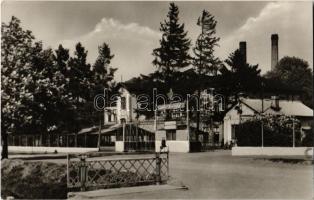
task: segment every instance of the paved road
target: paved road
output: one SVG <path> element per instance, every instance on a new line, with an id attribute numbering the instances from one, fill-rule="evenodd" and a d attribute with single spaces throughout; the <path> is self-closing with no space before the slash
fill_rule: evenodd
<path id="1" fill-rule="evenodd" d="M 134 199 L 155 199 L 186 198 L 198 199 L 202 198 L 211 199 L 225 198 L 250 199 L 257 198 L 261 199 L 278 198 L 284 199 L 288 198 L 293 199 L 311 199 L 313 195 L 313 165 L 299 164 L 275 163 L 271 161 L 251 158 L 232 157 L 230 151 L 219 151 L 215 152 L 194 153 L 186 154 L 172 154 L 170 158 L 170 173 L 173 179 L 180 181 L 185 185 L 189 187 L 189 190 L 183 191 L 171 191 L 151 193 L 143 193 L 113 197 L 113 198 Z"/>
<path id="2" fill-rule="evenodd" d="M 176 183 L 181 182 L 189 188 L 187 191 L 179 190 L 160 192 L 151 192 L 131 194 L 110 197 L 118 199 L 170 199 L 174 198 L 179 199 L 185 198 L 200 199 L 221 199 L 219 198 L 227 199 L 231 198 L 244 199 L 279 199 L 312 199 L 313 195 L 313 165 L 305 164 L 293 164 L 277 162 L 255 158 L 243 157 L 232 157 L 230 151 L 216 151 L 214 152 L 190 153 L 174 153 L 170 154 L 170 167 L 171 181 Z M 150 155 L 128 155 L 127 158 L 136 157 L 144 157 Z M 65 162 L 65 159 L 54 159 L 45 161 L 61 162 Z M 108 159 L 122 157 L 120 156 L 109 156 L 101 159 Z"/>

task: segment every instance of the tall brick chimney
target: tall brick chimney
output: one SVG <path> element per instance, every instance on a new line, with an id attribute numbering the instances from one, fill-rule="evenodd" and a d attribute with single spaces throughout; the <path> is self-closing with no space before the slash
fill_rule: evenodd
<path id="1" fill-rule="evenodd" d="M 271 71 L 273 71 L 278 62 L 278 41 L 279 39 L 278 34 L 272 34 L 271 37 Z"/>
<path id="2" fill-rule="evenodd" d="M 245 41 L 241 41 L 239 44 L 239 48 L 241 55 L 242 55 L 245 62 L 246 64 L 247 60 L 246 46 L 246 42 Z"/>

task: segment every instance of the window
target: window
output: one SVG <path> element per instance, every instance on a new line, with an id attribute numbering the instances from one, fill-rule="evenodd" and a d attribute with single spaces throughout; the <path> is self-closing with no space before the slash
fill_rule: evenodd
<path id="1" fill-rule="evenodd" d="M 121 109 L 125 110 L 126 108 L 126 98 L 125 97 L 121 97 Z"/>
<path id="2" fill-rule="evenodd" d="M 176 140 L 176 130 L 166 130 L 166 134 L 167 140 Z"/>
<path id="3" fill-rule="evenodd" d="M 238 129 L 239 125 L 232 125 L 232 132 L 231 139 L 236 139 L 236 132 Z"/>

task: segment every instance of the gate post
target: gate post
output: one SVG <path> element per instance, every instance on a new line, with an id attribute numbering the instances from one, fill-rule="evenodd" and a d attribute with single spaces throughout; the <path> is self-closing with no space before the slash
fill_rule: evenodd
<path id="1" fill-rule="evenodd" d="M 69 170 L 70 158 L 69 154 L 67 154 L 67 184 L 68 188 L 69 186 L 70 180 L 69 182 L 70 178 L 70 174 Z"/>
<path id="2" fill-rule="evenodd" d="M 169 174 L 169 151 L 167 151 L 167 182 L 169 178 L 170 177 Z"/>
<path id="3" fill-rule="evenodd" d="M 80 164 L 80 170 L 79 168 L 80 174 L 81 190 L 81 191 L 85 191 L 86 190 L 86 186 L 87 172 L 86 157 L 86 155 L 81 155 L 80 160 L 81 161 Z"/>
<path id="4" fill-rule="evenodd" d="M 161 160 L 159 152 L 156 152 L 156 182 L 158 186 L 161 182 Z"/>

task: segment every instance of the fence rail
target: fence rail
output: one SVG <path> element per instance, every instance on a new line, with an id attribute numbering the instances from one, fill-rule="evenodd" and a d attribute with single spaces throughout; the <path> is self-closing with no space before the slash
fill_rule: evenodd
<path id="1" fill-rule="evenodd" d="M 164 152 L 160 153 L 156 153 L 154 156 L 146 158 L 130 159 L 95 160 L 88 160 L 86 155 L 76 156 L 68 155 L 67 173 L 67 185 L 70 190 L 80 189 L 84 191 L 94 188 L 104 188 L 121 187 L 142 185 L 166 182 L 168 180 L 169 172 L 169 156 L 168 152 Z"/>

